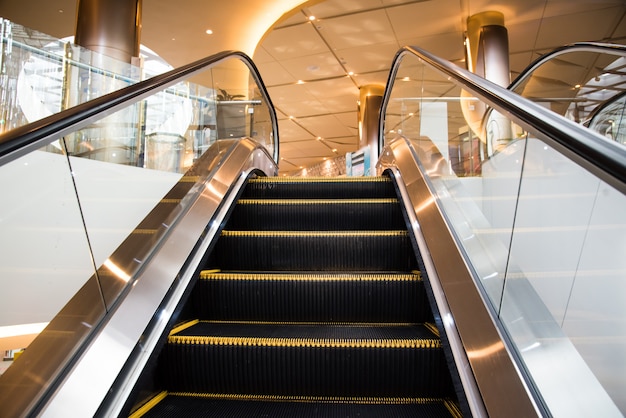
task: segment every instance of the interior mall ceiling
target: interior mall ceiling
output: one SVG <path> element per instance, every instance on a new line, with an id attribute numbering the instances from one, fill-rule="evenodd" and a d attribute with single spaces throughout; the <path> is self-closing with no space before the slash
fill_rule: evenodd
<path id="1" fill-rule="evenodd" d="M 358 148 L 357 111 L 359 87 L 372 84 L 385 85 L 394 53 L 403 45 L 416 45 L 464 67 L 463 41 L 468 17 L 484 11 L 502 11 L 509 37 L 511 79 L 538 56 L 564 44 L 582 41 L 608 42 L 626 44 L 626 0 L 327 0 L 323 1 L 277 0 L 270 1 L 248 0 L 143 0 L 141 42 L 175 67 L 223 50 L 238 49 L 250 54 L 259 68 L 279 116 L 281 173 L 290 174 Z M 0 15 L 25 26 L 59 38 L 74 35 L 77 0 L 0 0 Z M 206 29 L 213 29 L 212 36 L 205 33 Z"/>

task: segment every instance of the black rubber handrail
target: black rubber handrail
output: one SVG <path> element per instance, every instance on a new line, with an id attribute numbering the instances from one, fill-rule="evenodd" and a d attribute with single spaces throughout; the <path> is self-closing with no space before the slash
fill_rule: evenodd
<path id="1" fill-rule="evenodd" d="M 414 55 L 428 65 L 453 80 L 464 89 L 485 102 L 495 110 L 505 115 L 544 142 L 595 175 L 599 178 L 622 192 L 626 194 L 626 147 L 607 139 L 592 131 L 508 90 L 417 47 L 406 46 L 399 50 L 394 59 L 382 105 L 379 150 L 384 146 L 384 110 L 389 102 L 394 79 L 405 55 Z"/>
<path id="2" fill-rule="evenodd" d="M 626 56 L 626 46 L 615 44 L 588 42 L 578 42 L 557 48 L 550 52 L 541 56 L 534 61 L 521 72 L 509 86 L 508 89 L 512 91 L 521 84 L 538 68 L 549 61 L 562 55 L 574 52 L 589 52 L 602 54 L 606 54 Z"/>
<path id="3" fill-rule="evenodd" d="M 238 51 L 223 51 L 137 83 L 70 108 L 26 125 L 18 127 L 0 135 L 0 166 L 43 146 L 86 125 L 179 82 L 216 64 L 229 58 L 238 57 L 248 66 L 265 100 L 267 101 L 274 134 L 274 144 L 273 159 L 278 162 L 279 150 L 278 125 L 274 108 L 257 68 L 250 58 L 245 53 Z"/>

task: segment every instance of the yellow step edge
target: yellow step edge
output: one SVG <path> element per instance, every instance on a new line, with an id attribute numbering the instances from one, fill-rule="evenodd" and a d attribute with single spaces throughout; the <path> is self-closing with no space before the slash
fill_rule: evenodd
<path id="1" fill-rule="evenodd" d="M 229 237 L 373 237 L 371 236 L 382 237 L 408 236 L 408 232 L 405 230 L 369 231 L 245 231 L 223 230 L 220 236 Z"/>
<path id="2" fill-rule="evenodd" d="M 221 272 L 218 270 L 205 270 L 200 273 L 199 278 L 202 280 L 227 280 L 250 281 L 348 281 L 372 281 L 387 282 L 422 281 L 421 275 L 413 273 L 411 274 L 366 273 L 362 274 L 356 273 L 347 274 L 341 273 L 330 273 L 326 274 L 316 273 L 253 273 L 245 272 L 237 273 Z"/>
<path id="3" fill-rule="evenodd" d="M 395 198 L 370 198 L 366 199 L 239 199 L 237 203 L 243 205 L 279 205 L 283 204 L 296 205 L 306 205 L 315 204 L 319 205 L 364 204 L 397 204 L 399 201 Z"/>
<path id="4" fill-rule="evenodd" d="M 418 325 L 417 323 L 400 322 L 394 323 L 368 323 L 364 322 L 360 323 L 348 322 L 331 322 L 309 321 L 311 322 L 304 321 L 300 322 L 296 321 L 253 321 L 221 320 L 199 320 L 199 323 L 216 324 L 234 324 L 257 325 L 273 325 L 282 326 L 286 325 L 301 326 L 329 326 L 344 327 L 348 326 L 356 328 L 366 328 L 379 327 L 383 328 L 388 327 L 408 327 Z M 174 335 L 174 332 L 169 333 Z"/>
<path id="5" fill-rule="evenodd" d="M 450 413 L 453 418 L 463 418 L 463 414 L 458 405 L 454 402 L 450 400 L 446 400 L 445 399 L 444 404 L 446 408 Z"/>
<path id="6" fill-rule="evenodd" d="M 438 337 L 436 338 L 440 338 L 440 336 L 439 331 L 435 324 L 431 323 L 424 323 L 424 326 L 428 329 L 435 335 Z"/>
<path id="7" fill-rule="evenodd" d="M 337 404 L 342 403 L 375 404 L 422 404 L 443 403 L 447 400 L 443 398 L 436 398 L 422 397 L 418 398 L 402 397 L 339 397 L 331 396 L 327 397 L 319 396 L 303 396 L 271 395 L 241 394 L 223 394 L 205 393 L 183 392 L 170 392 L 169 396 L 202 398 L 214 400 L 243 401 L 280 402 L 320 403 L 328 403 Z"/>
<path id="8" fill-rule="evenodd" d="M 198 345 L 212 345 L 276 347 L 295 348 L 356 348 L 361 349 L 378 348 L 401 349 L 439 349 L 441 346 L 441 341 L 436 339 L 325 339 L 303 338 L 295 338 L 241 337 L 207 336 L 182 336 L 170 335 L 168 338 L 168 343 L 175 344 Z"/>
<path id="9" fill-rule="evenodd" d="M 136 411 L 129 416 L 129 418 L 139 418 L 147 413 L 167 396 L 168 396 L 168 391 L 163 391 L 151 399 L 145 404 Z"/>
<path id="10" fill-rule="evenodd" d="M 173 328 L 170 332 L 170 336 L 178 333 L 190 327 L 199 323 L 200 321 L 196 319 L 184 323 L 178 326 Z"/>

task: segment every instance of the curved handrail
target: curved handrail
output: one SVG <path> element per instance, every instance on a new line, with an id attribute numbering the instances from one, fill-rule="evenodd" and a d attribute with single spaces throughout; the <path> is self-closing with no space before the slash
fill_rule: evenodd
<path id="1" fill-rule="evenodd" d="M 523 70 L 508 87 L 509 90 L 515 90 L 516 87 L 525 82 L 527 77 L 535 71 L 539 67 L 551 60 L 563 54 L 574 52 L 588 52 L 605 53 L 626 56 L 626 46 L 614 44 L 589 42 L 578 42 L 571 44 L 565 45 L 539 57 Z"/>
<path id="2" fill-rule="evenodd" d="M 572 121 L 568 120 L 553 112 L 547 112 L 545 108 L 508 90 L 419 48 L 407 46 L 400 49 L 395 56 L 381 108 L 385 109 L 390 100 L 391 86 L 399 68 L 403 56 L 409 54 L 414 55 L 446 76 L 453 79 L 465 89 L 483 100 L 496 110 L 508 116 L 525 129 L 530 129 L 543 141 L 620 191 L 626 192 L 626 148 L 599 135 Z M 379 127 L 379 151 L 382 150 L 384 138 L 384 112 L 381 112 L 381 119 Z"/>
<path id="3" fill-rule="evenodd" d="M 0 166 L 47 144 L 86 125 L 94 119 L 109 115 L 158 91 L 173 85 L 184 79 L 220 62 L 233 57 L 239 57 L 249 68 L 264 98 L 267 102 L 275 136 L 273 158 L 277 163 L 279 156 L 278 124 L 274 108 L 257 68 L 250 58 L 245 53 L 238 51 L 223 51 L 137 83 L 65 110 L 29 124 L 19 127 L 0 135 Z"/>

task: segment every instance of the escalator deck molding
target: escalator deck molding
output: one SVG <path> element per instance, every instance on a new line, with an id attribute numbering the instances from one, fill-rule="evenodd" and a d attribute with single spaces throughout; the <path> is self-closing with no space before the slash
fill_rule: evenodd
<path id="1" fill-rule="evenodd" d="M 437 339 L 325 339 L 291 338 L 246 337 L 202 336 L 184 336 L 170 335 L 167 342 L 171 344 L 192 345 L 245 346 L 266 347 L 307 348 L 334 348 L 383 349 L 441 349 L 441 341 Z"/>
<path id="2" fill-rule="evenodd" d="M 331 273 L 327 274 L 313 273 L 289 273 L 283 274 L 261 273 L 250 273 L 220 272 L 213 270 L 207 270 L 200 273 L 200 280 L 212 280 L 257 281 L 336 281 L 362 281 L 385 282 L 421 282 L 422 278 L 419 271 L 409 274 L 367 274 L 369 273 L 361 274 L 356 273 L 350 274 L 339 273 L 335 274 Z"/>
<path id="3" fill-rule="evenodd" d="M 245 231 L 223 230 L 220 236 L 229 237 L 407 237 L 409 232 L 405 230 L 387 231 Z"/>

